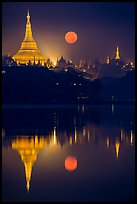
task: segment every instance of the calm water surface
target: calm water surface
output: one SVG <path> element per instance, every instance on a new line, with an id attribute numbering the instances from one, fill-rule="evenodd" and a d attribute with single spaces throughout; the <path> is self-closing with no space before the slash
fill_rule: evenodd
<path id="1" fill-rule="evenodd" d="M 2 193 L 3 201 L 15 202 L 22 201 L 37 201 L 41 202 L 52 201 L 96 201 L 133 201 L 135 194 L 135 135 L 134 106 L 124 105 L 117 105 L 87 106 L 82 105 L 78 106 L 68 106 L 24 107 L 3 107 L 2 150 Z"/>

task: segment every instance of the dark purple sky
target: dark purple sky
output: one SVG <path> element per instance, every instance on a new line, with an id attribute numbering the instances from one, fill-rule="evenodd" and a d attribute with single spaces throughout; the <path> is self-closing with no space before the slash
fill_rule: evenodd
<path id="1" fill-rule="evenodd" d="M 115 56 L 116 45 L 120 46 L 121 58 L 126 61 L 134 61 L 135 57 L 135 3 L 131 3 L 125 2 L 121 3 L 115 2 L 78 2 L 29 2 L 14 2 L 10 3 L 6 2 L 2 4 L 2 55 L 9 53 L 13 56 L 18 51 L 24 38 L 27 9 L 31 10 L 30 11 L 33 36 L 42 54 L 46 57 L 50 57 L 54 61 L 62 55 L 67 59 L 70 59 L 77 63 L 81 58 L 85 58 L 89 62 L 93 62 L 96 57 L 105 60 L 107 54 L 112 58 Z M 72 45 L 66 43 L 64 36 L 67 31 L 73 31 L 77 33 L 78 37 L 78 41 Z"/>

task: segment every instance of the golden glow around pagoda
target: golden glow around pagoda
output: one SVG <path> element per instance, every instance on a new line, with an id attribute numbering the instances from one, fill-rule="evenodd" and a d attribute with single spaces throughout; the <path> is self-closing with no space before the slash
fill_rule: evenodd
<path id="1" fill-rule="evenodd" d="M 28 192 L 30 188 L 30 183 L 32 171 L 32 168 L 37 158 L 38 152 L 42 149 L 44 148 L 47 143 L 46 139 L 43 137 L 42 137 L 38 139 L 38 136 L 36 136 L 31 138 L 25 137 L 18 137 L 14 140 L 12 142 L 12 149 L 13 149 L 17 150 L 21 157 L 22 162 L 24 163 L 26 179 L 26 186 Z"/>
<path id="2" fill-rule="evenodd" d="M 34 40 L 32 33 L 30 18 L 29 10 L 28 9 L 27 18 L 26 27 L 25 36 L 23 41 L 21 45 L 21 47 L 17 53 L 12 57 L 14 61 L 16 61 L 19 66 L 19 64 L 23 64 L 27 65 L 28 63 L 32 65 L 37 64 L 45 65 L 43 64 L 47 61 L 46 60 L 42 54 L 40 52 L 37 47 L 37 45 L 35 41 Z"/>
<path id="3" fill-rule="evenodd" d="M 116 51 L 116 55 L 115 59 L 118 60 L 120 59 L 120 53 L 118 45 Z"/>

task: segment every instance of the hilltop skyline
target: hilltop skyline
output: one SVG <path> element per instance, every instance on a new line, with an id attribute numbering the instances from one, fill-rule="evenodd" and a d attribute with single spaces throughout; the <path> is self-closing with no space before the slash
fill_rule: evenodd
<path id="1" fill-rule="evenodd" d="M 134 3 L 109 3 L 73 2 L 57 2 L 59 3 L 51 2 L 52 3 L 46 2 L 36 3 L 32 2 L 26 3 L 12 2 L 14 3 L 2 3 L 2 55 L 5 55 L 9 53 L 13 56 L 19 49 L 24 38 L 26 21 L 27 10 L 30 10 L 32 29 L 33 35 L 39 49 L 44 56 L 51 59 L 54 62 L 63 55 L 67 59 L 72 60 L 78 64 L 81 58 L 85 58 L 88 62 L 93 63 L 94 59 L 98 58 L 101 60 L 105 60 L 107 55 L 109 55 L 111 59 L 115 57 L 116 46 L 119 46 L 121 53 L 121 58 L 126 61 L 135 61 L 135 14 Z M 66 43 L 65 38 L 65 34 L 69 31 L 77 32 L 78 38 L 77 42 L 72 45 Z"/>

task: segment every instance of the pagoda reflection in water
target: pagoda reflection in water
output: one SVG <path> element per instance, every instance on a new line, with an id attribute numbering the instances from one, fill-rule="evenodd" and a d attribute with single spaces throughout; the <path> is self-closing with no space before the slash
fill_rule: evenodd
<path id="1" fill-rule="evenodd" d="M 8 146 L 11 146 L 13 150 L 19 151 L 18 152 L 24 165 L 26 180 L 26 188 L 28 192 L 30 189 L 30 185 L 32 174 L 33 165 L 34 165 L 37 159 L 39 152 L 48 146 L 60 146 L 60 148 L 62 148 L 66 145 L 74 146 L 75 145 L 79 145 L 79 146 L 87 144 L 91 145 L 98 144 L 96 145 L 101 145 L 103 144 L 106 148 L 111 148 L 115 154 L 116 159 L 118 160 L 120 152 L 120 147 L 122 143 L 125 143 L 132 146 L 134 142 L 134 131 L 133 133 L 132 129 L 128 135 L 122 128 L 120 131 L 119 137 L 115 137 L 115 139 L 108 136 L 104 137 L 101 137 L 99 141 L 97 138 L 98 131 L 93 125 L 92 129 L 94 130 L 92 135 L 90 131 L 87 127 L 85 127 L 80 131 L 78 131 L 76 126 L 75 125 L 73 135 L 72 133 L 68 136 L 67 137 L 66 133 L 57 132 L 57 127 L 54 127 L 52 131 L 49 135 L 41 135 L 35 134 L 35 136 L 30 136 L 20 135 L 13 138 L 6 137 L 6 130 L 3 129 L 5 136 L 2 140 L 8 140 Z M 69 155 L 67 156 L 71 158 L 71 160 L 75 158 L 75 163 L 74 161 L 68 164 L 69 168 L 75 166 L 74 170 L 76 170 L 77 166 L 77 158 L 73 155 Z M 64 166 L 65 164 L 67 158 L 65 158 L 64 162 Z M 68 170 L 67 168 L 64 169 Z"/>
<path id="2" fill-rule="evenodd" d="M 37 158 L 37 156 L 40 150 L 43 149 L 46 144 L 46 139 L 43 137 L 42 137 L 38 139 L 38 136 L 34 136 L 36 137 L 30 137 L 32 138 L 26 137 L 19 137 L 15 138 L 12 142 L 12 149 L 17 150 L 21 157 L 22 162 L 24 163 L 26 179 L 26 187 L 29 192 L 30 187 L 30 183 L 32 171 L 32 168 Z"/>

